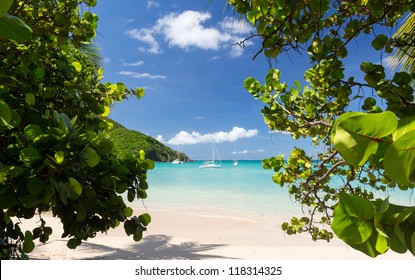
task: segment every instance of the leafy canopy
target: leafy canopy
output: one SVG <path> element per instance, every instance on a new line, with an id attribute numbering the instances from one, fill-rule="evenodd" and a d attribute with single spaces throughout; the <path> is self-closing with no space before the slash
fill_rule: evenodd
<path id="1" fill-rule="evenodd" d="M 113 124 L 105 118 L 114 102 L 133 96 L 140 98 L 143 94 L 143 89 L 129 90 L 121 83 L 103 83 L 103 69 L 98 65 L 90 46 L 96 32 L 98 16 L 90 12 L 88 8 L 96 5 L 96 0 L 75 1 L 71 0 L 11 1 L 7 0 L 0 3 L 0 75 L 0 224 L 1 258 L 14 257 L 10 248 L 17 244 L 19 258 L 24 257 L 35 248 L 34 241 L 46 242 L 53 231 L 42 218 L 42 213 L 50 212 L 63 223 L 63 237 L 69 237 L 67 246 L 74 249 L 84 240 L 95 237 L 98 232 L 105 232 L 123 223 L 126 234 L 132 235 L 134 240 L 140 240 L 151 219 L 147 213 L 136 216 L 124 200 L 145 199 L 148 186 L 146 179 L 147 170 L 152 169 L 155 164 L 146 158 L 144 152 L 126 153 L 120 152 L 108 136 Z M 40 223 L 36 228 L 23 232 L 20 227 L 22 219 L 30 219 L 36 215 L 40 218 Z"/>
<path id="2" fill-rule="evenodd" d="M 404 51 L 414 46 L 413 37 L 403 31 L 396 36 L 390 35 L 404 15 L 415 11 L 415 3 L 409 0 L 360 0 L 356 1 L 322 0 L 296 1 L 280 0 L 227 0 L 253 27 L 252 36 L 238 43 L 242 47 L 246 40 L 258 38 L 262 45 L 253 58 L 263 53 L 270 61 L 283 53 L 298 52 L 308 57 L 311 66 L 304 74 L 304 80 L 309 84 L 303 87 L 298 80 L 292 87 L 281 81 L 281 70 L 271 68 L 262 83 L 252 76 L 245 79 L 244 86 L 251 95 L 265 104 L 262 112 L 265 122 L 271 130 L 290 132 L 294 139 L 307 138 L 325 151 L 318 154 L 318 164 L 303 149 L 295 148 L 286 160 L 282 155 L 263 160 L 263 167 L 274 170 L 273 180 L 281 186 L 288 185 L 290 194 L 308 211 L 308 217 L 294 218 L 281 226 L 287 234 L 309 232 L 314 240 L 321 239 L 329 241 L 334 237 L 332 230 L 338 237 L 354 248 L 374 257 L 390 249 L 402 253 L 408 250 L 415 255 L 415 207 L 390 204 L 388 199 L 374 199 L 374 191 L 389 192 L 396 188 L 411 192 L 415 185 L 415 110 L 413 82 L 415 73 L 395 72 L 390 78 L 382 65 L 361 61 L 361 73 L 352 73 L 347 77 L 345 59 L 349 56 L 350 44 L 363 37 L 370 40 L 372 49 L 363 50 L 389 54 L 396 49 Z M 331 229 L 324 228 L 324 224 L 331 225 Z"/>

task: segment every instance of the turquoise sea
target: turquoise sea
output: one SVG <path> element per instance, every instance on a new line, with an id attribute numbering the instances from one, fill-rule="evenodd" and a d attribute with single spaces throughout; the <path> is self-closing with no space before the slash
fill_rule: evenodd
<path id="1" fill-rule="evenodd" d="M 284 221 L 293 216 L 302 214 L 300 205 L 292 200 L 286 187 L 282 188 L 274 183 L 271 178 L 273 174 L 273 170 L 264 170 L 260 160 L 254 161 L 239 161 L 239 166 L 234 166 L 232 161 L 222 161 L 224 167 L 215 169 L 202 169 L 198 168 L 204 161 L 197 161 L 180 164 L 173 164 L 169 162 L 155 162 L 155 169 L 148 171 L 148 196 L 146 200 L 136 202 L 147 208 L 212 216 L 226 216 L 245 219 L 271 218 Z M 391 194 L 391 202 L 408 205 L 415 205 L 410 192 L 395 192 Z M 385 194 L 381 193 L 380 197 L 385 198 Z"/>

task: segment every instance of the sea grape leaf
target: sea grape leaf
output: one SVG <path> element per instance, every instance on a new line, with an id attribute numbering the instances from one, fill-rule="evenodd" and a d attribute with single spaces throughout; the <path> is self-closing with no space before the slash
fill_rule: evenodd
<path id="1" fill-rule="evenodd" d="M 31 38 L 32 34 L 32 29 L 23 22 L 23 21 L 16 17 L 9 15 L 7 13 L 0 17 L 0 37 L 9 39 L 14 40 L 22 41 L 23 40 L 28 40 Z"/>
<path id="2" fill-rule="evenodd" d="M 82 71 L 82 65 L 78 62 L 75 61 L 74 63 L 73 61 L 71 65 L 75 68 L 75 70 L 78 72 Z"/>
<path id="3" fill-rule="evenodd" d="M 350 246 L 355 249 L 364 253 L 369 256 L 374 258 L 375 257 L 381 254 L 381 253 L 376 250 L 376 245 L 378 242 L 378 237 L 381 235 L 376 234 L 374 230 L 374 233 L 366 240 L 363 243 L 359 244 L 351 244 L 349 243 Z"/>
<path id="4" fill-rule="evenodd" d="M 36 149 L 32 147 L 28 147 L 21 150 L 19 155 L 20 159 L 21 160 L 26 164 L 24 165 L 28 165 L 32 164 L 41 159 L 41 157 L 37 149 Z"/>
<path id="5" fill-rule="evenodd" d="M 61 164 L 62 164 L 62 161 L 63 163 L 65 157 L 64 152 L 60 151 L 59 151 L 57 152 L 56 152 L 54 156 L 56 163 Z"/>
<path id="6" fill-rule="evenodd" d="M 381 50 L 386 44 L 388 40 L 388 37 L 386 35 L 382 34 L 380 34 L 373 40 L 371 44 L 373 48 L 375 48 L 377 50 Z"/>
<path id="7" fill-rule="evenodd" d="M 7 103 L 6 103 L 1 100 L 0 101 L 0 126 L 5 126 L 9 124 L 11 120 L 11 111 Z"/>
<path id="8" fill-rule="evenodd" d="M 412 130 L 415 130 L 415 117 L 407 117 L 409 118 L 404 118 L 399 120 L 397 129 L 393 134 L 393 139 L 394 141 L 406 133 L 407 133 Z"/>
<path id="9" fill-rule="evenodd" d="M 342 119 L 337 121 L 333 139 L 335 148 L 337 149 L 345 160 L 356 168 L 364 164 L 371 155 L 375 154 L 378 148 L 378 143 L 383 138 L 392 134 L 396 129 L 398 125 L 398 121 L 395 115 L 391 112 L 384 112 L 380 113 L 364 114 L 345 113 Z"/>
<path id="10" fill-rule="evenodd" d="M 384 160 L 384 165 L 385 171 L 389 177 L 399 184 L 406 185 L 410 185 L 410 178 L 415 168 L 415 130 L 412 130 L 398 138 L 394 142 L 385 153 Z"/>
<path id="11" fill-rule="evenodd" d="M 6 14 L 12 5 L 14 1 L 15 0 L 2 0 L 0 3 L 0 17 Z"/>
<path id="12" fill-rule="evenodd" d="M 38 125 L 34 124 L 30 124 L 24 128 L 24 134 L 29 140 L 33 140 L 38 136 L 42 134 L 42 128 Z"/>
<path id="13" fill-rule="evenodd" d="M 25 232 L 25 237 L 23 243 L 23 248 L 22 248 L 24 253 L 28 253 L 32 252 L 35 247 L 35 245 L 33 241 L 33 236 L 32 232 L 28 231 Z"/>
<path id="14" fill-rule="evenodd" d="M 80 183 L 75 179 L 71 177 L 69 179 L 70 184 L 73 188 L 74 192 L 78 195 L 81 195 L 82 193 L 82 187 Z"/>
<path id="15" fill-rule="evenodd" d="M 145 213 L 139 216 L 139 218 L 140 223 L 141 223 L 145 226 L 147 226 L 151 221 L 151 216 L 149 214 Z"/>
<path id="16" fill-rule="evenodd" d="M 89 147 L 86 147 L 81 153 L 81 157 L 83 158 L 89 167 L 95 167 L 99 162 L 99 157 L 96 151 L 93 149 Z"/>
<path id="17" fill-rule="evenodd" d="M 375 213 L 375 208 L 372 203 L 361 197 L 345 193 L 339 193 L 339 202 L 335 209 L 333 214 L 334 218 L 331 226 L 335 234 L 344 241 L 349 244 L 363 244 L 372 234 L 373 230 L 373 226 L 371 221 L 374 217 Z"/>

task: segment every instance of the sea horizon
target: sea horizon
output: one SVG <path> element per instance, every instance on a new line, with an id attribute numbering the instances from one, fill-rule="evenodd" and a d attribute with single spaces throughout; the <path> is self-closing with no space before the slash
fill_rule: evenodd
<path id="1" fill-rule="evenodd" d="M 238 160 L 238 165 L 234 166 L 234 160 L 222 160 L 222 168 L 203 169 L 199 167 L 205 160 L 196 160 L 175 165 L 170 162 L 155 162 L 155 168 L 147 172 L 147 181 L 149 186 L 147 199 L 133 203 L 144 210 L 151 209 L 164 210 L 172 212 L 190 213 L 205 216 L 216 216 L 229 217 L 237 219 L 258 220 L 272 220 L 280 222 L 285 221 L 294 216 L 299 217 L 308 216 L 308 211 L 292 198 L 288 191 L 288 186 L 281 187 L 272 181 L 273 170 L 265 170 L 262 166 L 262 160 Z M 377 193 L 377 197 L 384 198 L 391 194 L 391 203 L 410 205 L 415 205 L 410 193 L 396 190 L 389 193 Z"/>

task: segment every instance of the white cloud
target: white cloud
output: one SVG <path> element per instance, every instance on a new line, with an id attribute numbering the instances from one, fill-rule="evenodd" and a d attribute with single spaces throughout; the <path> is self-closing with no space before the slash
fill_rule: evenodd
<path id="1" fill-rule="evenodd" d="M 188 145 L 204 143 L 211 143 L 234 142 L 241 138 L 248 138 L 258 135 L 258 129 L 253 129 L 247 130 L 243 128 L 238 127 L 234 127 L 231 131 L 227 132 L 220 131 L 218 132 L 203 134 L 194 131 L 191 133 L 184 131 L 179 132 L 176 136 L 167 141 L 168 144 L 177 145 Z"/>
<path id="2" fill-rule="evenodd" d="M 187 10 L 179 14 L 175 13 L 171 13 L 157 20 L 154 26 L 149 28 L 127 30 L 125 34 L 146 44 L 149 47 L 146 49 L 141 46 L 138 50 L 158 54 L 162 52 L 157 37 L 161 36 L 166 41 L 170 47 L 176 47 L 187 50 L 190 48 L 196 48 L 206 50 L 219 50 L 228 49 L 233 57 L 240 56 L 243 52 L 243 48 L 237 46 L 233 46 L 233 44 L 242 40 L 245 35 L 249 34 L 250 30 L 249 26 L 244 22 L 228 17 L 215 26 L 207 26 L 206 22 L 212 18 L 210 12 L 203 12 Z M 246 46 L 253 43 L 247 42 Z"/>
<path id="3" fill-rule="evenodd" d="M 160 135 L 160 134 L 156 136 L 155 139 L 162 143 L 165 141 L 162 135 Z"/>
<path id="4" fill-rule="evenodd" d="M 147 9 L 150 9 L 154 7 L 156 8 L 160 7 L 160 4 L 158 2 L 154 1 L 147 1 Z"/>
<path id="5" fill-rule="evenodd" d="M 107 57 L 103 59 L 103 63 L 107 63 L 106 64 L 111 62 L 111 58 L 110 58 Z"/>
<path id="6" fill-rule="evenodd" d="M 233 152 L 233 154 L 248 154 L 248 150 L 243 150 L 241 151 Z"/>
<path id="7" fill-rule="evenodd" d="M 228 42 L 231 39 L 229 34 L 220 32 L 218 29 L 205 27 L 202 24 L 206 21 L 211 18 L 211 14 L 207 12 L 185 11 L 178 15 L 174 14 L 170 14 L 163 18 L 157 21 L 157 27 L 163 32 L 165 39 L 169 44 L 171 46 L 176 46 L 180 48 L 187 49 L 190 47 L 195 47 L 207 50 L 207 49 L 218 50 L 224 42 Z"/>
<path id="8" fill-rule="evenodd" d="M 128 63 L 126 62 L 121 65 L 126 66 L 130 66 L 134 67 L 135 66 L 140 66 L 144 64 L 144 61 L 138 61 L 136 62 Z"/>
<path id="9" fill-rule="evenodd" d="M 388 56 L 386 56 L 382 59 L 382 63 L 385 67 L 386 68 L 390 70 L 392 69 L 394 64 L 396 61 L 394 60 L 392 55 Z"/>
<path id="10" fill-rule="evenodd" d="M 124 33 L 128 36 L 139 41 L 140 41 L 149 45 L 149 49 L 140 48 L 141 51 L 146 52 L 157 54 L 159 54 L 162 52 L 158 42 L 157 41 L 153 35 L 153 30 L 147 28 L 143 28 L 139 30 L 137 29 L 128 30 Z"/>
<path id="11" fill-rule="evenodd" d="M 118 74 L 126 76 L 129 76 L 133 78 L 139 79 L 143 78 L 154 79 L 166 79 L 166 76 L 160 75 L 154 75 L 147 73 L 140 73 L 129 71 L 120 71 Z"/>

